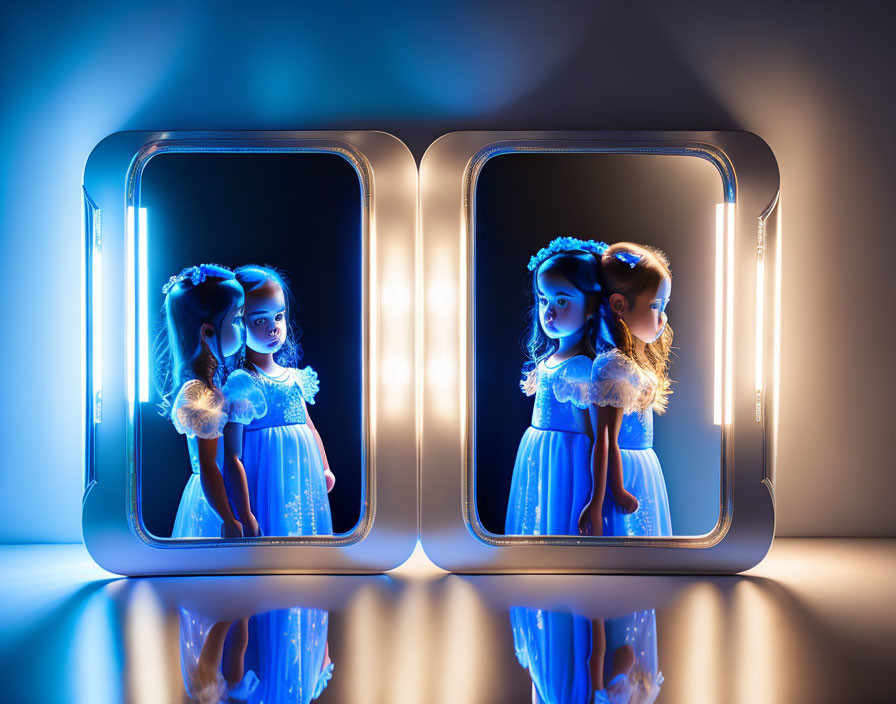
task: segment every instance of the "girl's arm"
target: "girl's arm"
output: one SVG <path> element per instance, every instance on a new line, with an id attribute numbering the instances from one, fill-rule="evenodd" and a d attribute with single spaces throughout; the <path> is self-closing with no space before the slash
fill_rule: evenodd
<path id="1" fill-rule="evenodd" d="M 230 687 L 234 687 L 242 680 L 245 673 L 244 661 L 249 639 L 248 625 L 249 617 L 241 617 L 231 624 L 223 649 L 221 670 Z"/>
<path id="2" fill-rule="evenodd" d="M 243 432 L 244 426 L 239 423 L 227 423 L 224 429 L 224 465 L 226 479 L 225 483 L 243 526 L 243 536 L 248 537 L 258 537 L 260 533 L 258 523 L 251 510 L 247 479 L 244 466 L 241 461 Z"/>
<path id="3" fill-rule="evenodd" d="M 203 491 L 212 508 L 223 521 L 222 537 L 229 538 L 235 538 L 242 537 L 243 533 L 242 525 L 233 515 L 222 476 L 217 464 L 218 438 L 197 438 L 200 470 L 200 478 Z"/>
<path id="4" fill-rule="evenodd" d="M 306 422 L 309 428 L 312 432 L 314 436 L 319 449 L 324 470 L 327 486 L 327 492 L 329 493 L 335 484 L 335 477 L 330 469 L 328 460 L 320 436 L 313 423 L 307 411 L 307 404 L 306 406 Z"/>
<path id="5" fill-rule="evenodd" d="M 621 410 L 610 406 L 591 405 L 589 411 L 594 439 L 591 456 L 591 462 L 593 486 L 591 499 L 582 512 L 579 519 L 579 533 L 586 535 L 594 535 L 598 536 L 602 534 L 602 509 L 607 483 L 608 460 L 610 445 L 609 439 L 611 426 L 617 425 L 616 435 L 618 436 L 618 424 L 621 420 Z M 619 418 L 617 422 L 617 411 Z"/>
<path id="6" fill-rule="evenodd" d="M 608 415 L 608 424 L 607 428 L 608 440 L 608 460 L 607 479 L 612 498 L 622 509 L 625 514 L 632 513 L 638 509 L 639 503 L 636 497 L 624 488 L 624 482 L 621 451 L 618 444 L 618 438 L 624 413 L 622 408 L 606 407 L 613 412 Z"/>

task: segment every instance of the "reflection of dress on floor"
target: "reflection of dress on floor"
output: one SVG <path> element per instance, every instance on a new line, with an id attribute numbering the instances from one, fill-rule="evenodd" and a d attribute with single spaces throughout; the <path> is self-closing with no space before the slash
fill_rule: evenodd
<path id="1" fill-rule="evenodd" d="M 327 648 L 328 626 L 328 612 L 317 609 L 295 607 L 259 614 L 254 617 L 258 666 L 261 683 L 249 701 L 255 704 L 306 704 L 320 696 L 332 677 L 334 665 L 328 661 Z"/>
<path id="2" fill-rule="evenodd" d="M 617 441 L 622 456 L 623 487 L 637 498 L 640 507 L 633 513 L 625 514 L 607 491 L 603 506 L 603 536 L 672 536 L 671 518 L 666 487 L 660 462 L 653 448 L 653 411 L 649 404 L 646 410 L 636 410 L 639 406 L 644 407 L 644 397 L 653 398 L 656 386 L 626 357 L 615 347 L 598 355 L 593 362 L 592 372 L 593 388 L 593 402 L 601 406 L 611 406 L 625 409 Z"/>
<path id="3" fill-rule="evenodd" d="M 656 617 L 653 608 L 632 613 L 620 618 L 605 621 L 606 647 L 604 673 L 613 672 L 613 656 L 619 647 L 628 646 L 633 650 L 634 664 L 628 673 L 618 675 L 608 682 L 606 689 L 595 697 L 595 704 L 624 702 L 628 704 L 652 704 L 657 698 L 664 679 L 658 667 Z"/>
<path id="4" fill-rule="evenodd" d="M 184 608 L 180 607 L 180 635 L 181 667 L 184 686 L 188 697 L 201 703 L 210 702 L 249 701 L 258 686 L 259 681 L 254 671 L 245 669 L 242 679 L 235 683 L 228 683 L 221 669 L 222 661 L 199 663 L 203 648 L 211 630 L 216 624 L 216 620 Z"/>
<path id="5" fill-rule="evenodd" d="M 533 704 L 591 704 L 591 686 L 589 664 L 592 646 L 592 625 L 590 620 L 575 614 L 514 607 L 509 610 L 516 655 L 521 665 L 528 670 L 532 680 Z"/>
<path id="6" fill-rule="evenodd" d="M 247 373 L 238 371 L 230 375 L 222 390 L 212 390 L 199 380 L 189 380 L 182 385 L 172 405 L 171 420 L 178 432 L 186 435 L 192 473 L 184 489 L 177 511 L 172 537 L 179 538 L 221 538 L 222 521 L 207 499 L 201 486 L 198 439 L 217 439 L 217 453 L 216 460 L 219 470 L 223 468 L 223 444 L 221 436 L 225 425 L 229 422 L 245 423 L 266 413 L 264 397 L 258 392 Z"/>
<path id="7" fill-rule="evenodd" d="M 253 380 L 264 396 L 268 410 L 266 415 L 249 423 L 244 431 L 242 459 L 248 481 L 251 507 L 264 536 L 332 535 L 333 530 L 322 457 L 316 438 L 306 422 L 306 402 L 312 404 L 318 389 L 317 373 L 309 367 L 300 370 L 289 368 L 277 377 L 271 377 L 256 369 L 252 373 Z"/>
<path id="8" fill-rule="evenodd" d="M 576 535 L 579 515 L 590 497 L 592 482 L 590 464 L 590 420 L 586 409 L 590 403 L 589 390 L 591 360 L 583 355 L 578 355 L 550 368 L 543 360 L 534 371 L 528 373 L 522 384 L 524 392 L 535 397 L 531 425 L 525 432 L 519 446 L 514 467 L 504 533 L 531 535 Z M 564 382 L 568 376 L 582 378 L 585 383 L 573 384 Z"/>

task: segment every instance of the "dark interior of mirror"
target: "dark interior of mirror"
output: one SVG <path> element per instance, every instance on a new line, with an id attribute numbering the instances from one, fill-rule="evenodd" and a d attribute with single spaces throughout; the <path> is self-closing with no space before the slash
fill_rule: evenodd
<path id="1" fill-rule="evenodd" d="M 147 161 L 140 184 L 139 203 L 145 210 L 146 263 L 150 338 L 167 338 L 164 285 L 185 267 L 213 263 L 233 269 L 248 264 L 268 265 L 280 272 L 293 296 L 287 308 L 299 350 L 296 369 L 314 368 L 320 392 L 303 384 L 314 381 L 308 376 L 295 376 L 303 400 L 291 397 L 301 408 L 280 407 L 281 396 L 266 398 L 267 417 L 279 412 L 283 424 L 312 419 L 336 482 L 331 491 L 316 498 L 327 503 L 334 535 L 350 533 L 361 518 L 364 474 L 362 352 L 362 188 L 354 166 L 339 154 L 323 152 L 164 152 Z M 139 404 L 138 503 L 144 528 L 155 537 L 172 537 L 178 508 L 193 472 L 186 436 L 174 430 L 169 410 L 160 411 L 161 389 L 153 382 L 148 397 Z M 261 470 L 280 472 L 267 483 L 300 481 L 280 495 L 284 513 L 301 511 L 310 490 L 301 484 L 314 443 L 307 442 L 294 453 L 272 456 L 281 449 L 263 446 Z M 289 534 L 329 534 L 330 530 L 313 525 Z M 150 377 L 159 382 L 159 358 L 150 355 Z M 244 329 L 252 323 L 247 304 L 243 320 Z M 277 384 L 254 372 L 254 381 Z M 249 434 L 246 430 L 242 449 L 247 452 Z M 244 370 L 252 365 L 230 361 Z M 219 537 L 183 534 L 178 537 Z"/>
<path id="2" fill-rule="evenodd" d="M 533 406 L 539 400 L 521 393 L 522 368 L 532 358 L 527 352 L 531 306 L 536 305 L 535 325 L 539 324 L 532 272 L 526 270 L 532 256 L 560 236 L 613 243 L 627 241 L 661 249 L 671 265 L 671 292 L 665 312 L 674 335 L 667 373 L 672 383 L 666 413 L 654 416 L 653 445 L 667 493 L 672 536 L 699 536 L 711 532 L 719 519 L 721 434 L 713 419 L 715 206 L 724 199 L 720 172 L 707 160 L 687 155 L 579 152 L 510 152 L 491 157 L 482 167 L 475 185 L 473 226 L 475 411 L 474 442 L 475 511 L 482 528 L 493 534 L 546 534 L 575 535 L 576 518 L 582 506 L 581 496 L 572 498 L 572 528 L 546 532 L 536 524 L 558 496 L 571 494 L 568 475 L 538 464 L 545 455 L 524 454 L 524 434 L 534 421 Z M 655 497 L 648 491 L 640 496 L 639 508 L 624 520 L 625 529 L 605 532 L 605 536 L 649 536 L 659 534 L 637 518 Z M 528 510 L 538 514 L 525 530 L 509 530 L 511 513 Z M 587 462 L 590 497 L 590 451 L 577 450 L 577 462 Z M 549 426 L 558 420 L 548 413 L 540 419 Z"/>

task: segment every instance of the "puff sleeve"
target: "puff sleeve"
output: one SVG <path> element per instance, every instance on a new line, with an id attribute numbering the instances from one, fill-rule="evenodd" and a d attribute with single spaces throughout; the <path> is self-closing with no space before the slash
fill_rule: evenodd
<path id="1" fill-rule="evenodd" d="M 176 430 L 190 438 L 195 437 L 210 439 L 220 437 L 228 419 L 224 395 L 216 389 L 211 389 L 199 380 L 190 380 L 181 387 L 172 405 L 171 419 Z"/>
<path id="2" fill-rule="evenodd" d="M 253 377 L 247 371 L 240 369 L 230 374 L 223 388 L 223 393 L 227 406 L 228 421 L 246 425 L 256 419 L 263 417 L 267 412 L 267 405 L 263 391 Z"/>
<path id="3" fill-rule="evenodd" d="M 553 392 L 557 400 L 562 403 L 570 402 L 580 409 L 586 409 L 593 403 L 592 362 L 589 358 L 582 355 L 578 355 L 569 360 L 557 374 L 553 382 Z"/>
<path id="4" fill-rule="evenodd" d="M 591 373 L 593 401 L 596 405 L 620 408 L 626 413 L 645 410 L 652 404 L 653 393 L 648 380 L 635 364 L 617 349 L 613 348 L 596 356 L 593 362 Z"/>
<path id="5" fill-rule="evenodd" d="M 314 398 L 319 390 L 319 382 L 317 373 L 309 366 L 302 369 L 295 370 L 296 379 L 300 387 L 304 400 L 309 404 L 315 404 Z"/>

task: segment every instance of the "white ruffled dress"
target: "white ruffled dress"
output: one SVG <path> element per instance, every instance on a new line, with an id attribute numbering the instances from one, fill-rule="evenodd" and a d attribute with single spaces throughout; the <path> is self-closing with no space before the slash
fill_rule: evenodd
<path id="1" fill-rule="evenodd" d="M 218 439 L 217 462 L 219 469 L 223 469 L 223 448 L 222 435 L 225 425 L 229 422 L 247 423 L 265 415 L 267 409 L 265 400 L 248 373 L 239 370 L 230 375 L 222 390 L 211 389 L 199 380 L 191 380 L 184 383 L 174 400 L 170 416 L 176 430 L 186 436 L 192 473 L 184 489 L 177 512 L 172 537 L 177 538 L 220 538 L 222 521 L 209 503 L 202 489 L 197 438 Z"/>
<path id="2" fill-rule="evenodd" d="M 625 410 L 618 439 L 622 461 L 623 487 L 637 498 L 640 507 L 633 513 L 625 514 L 613 499 L 608 485 L 603 506 L 603 536 L 671 536 L 672 532 L 668 495 L 660 462 L 653 448 L 653 402 L 656 392 L 656 384 L 615 347 L 596 356 L 592 366 L 592 402 L 600 406 L 611 406 Z"/>
<path id="3" fill-rule="evenodd" d="M 287 369 L 278 377 L 271 377 L 255 369 L 250 378 L 264 397 L 268 410 L 266 415 L 249 423 L 244 431 L 242 460 L 246 472 L 252 509 L 264 536 L 332 535 L 333 530 L 322 457 L 315 436 L 307 424 L 306 402 L 312 404 L 319 387 L 316 371 L 309 367 L 302 369 Z"/>
<path id="4" fill-rule="evenodd" d="M 535 397 L 531 426 L 524 433 L 516 455 L 504 532 L 519 535 L 578 535 L 578 517 L 590 499 L 592 483 L 590 460 L 591 443 L 589 414 L 586 409 L 590 403 L 590 381 L 591 361 L 587 356 L 577 355 L 555 366 L 549 366 L 543 361 L 521 382 L 524 392 Z"/>

